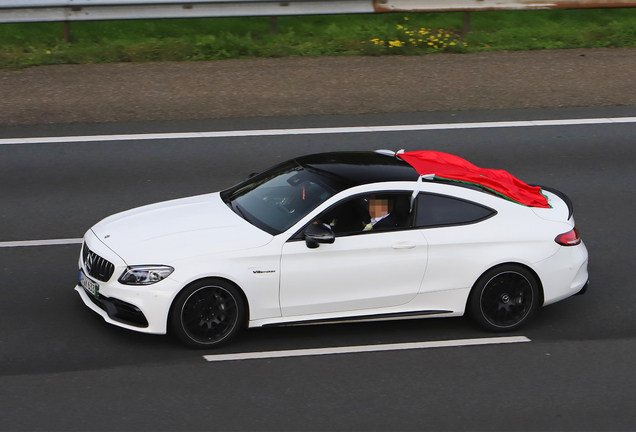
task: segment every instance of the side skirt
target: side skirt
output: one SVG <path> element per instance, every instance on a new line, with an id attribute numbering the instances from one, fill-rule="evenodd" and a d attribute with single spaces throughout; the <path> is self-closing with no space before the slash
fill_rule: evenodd
<path id="1" fill-rule="evenodd" d="M 398 313 L 379 314 L 373 315 L 347 317 L 335 318 L 329 318 L 313 320 L 295 321 L 289 322 L 264 324 L 263 327 L 276 327 L 297 326 L 308 325 L 345 323 L 354 322 L 382 321 L 387 320 L 414 319 L 426 317 L 430 315 L 447 314 L 452 313 L 452 311 L 444 310 L 431 310 L 429 311 L 421 311 Z"/>

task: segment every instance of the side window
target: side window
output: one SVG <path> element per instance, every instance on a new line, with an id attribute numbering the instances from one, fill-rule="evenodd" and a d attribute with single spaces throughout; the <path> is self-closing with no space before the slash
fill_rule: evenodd
<path id="1" fill-rule="evenodd" d="M 411 193 L 381 193 L 360 196 L 346 200 L 324 212 L 317 220 L 318 223 L 329 225 L 337 236 L 348 235 L 360 233 L 393 230 L 412 226 L 412 213 L 410 203 Z"/>
<path id="2" fill-rule="evenodd" d="M 459 225 L 475 223 L 486 219 L 497 213 L 494 210 L 475 203 L 447 196 L 425 193 L 419 193 L 417 199 L 417 215 L 416 226 L 420 228 Z"/>

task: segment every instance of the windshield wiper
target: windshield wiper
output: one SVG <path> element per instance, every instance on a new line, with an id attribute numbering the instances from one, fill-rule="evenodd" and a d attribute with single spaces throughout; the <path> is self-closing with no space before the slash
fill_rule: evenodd
<path id="1" fill-rule="evenodd" d="M 237 203 L 233 202 L 232 203 L 232 207 L 241 217 L 249 222 L 249 219 L 248 219 L 243 211 Z"/>

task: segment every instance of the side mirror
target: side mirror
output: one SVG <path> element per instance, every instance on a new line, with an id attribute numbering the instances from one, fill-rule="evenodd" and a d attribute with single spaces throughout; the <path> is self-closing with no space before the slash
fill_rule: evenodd
<path id="1" fill-rule="evenodd" d="M 326 226 L 322 224 L 312 224 L 306 229 L 304 233 L 305 239 L 306 244 L 308 248 L 318 248 L 320 243 L 332 244 L 335 240 L 335 236 L 332 230 Z"/>

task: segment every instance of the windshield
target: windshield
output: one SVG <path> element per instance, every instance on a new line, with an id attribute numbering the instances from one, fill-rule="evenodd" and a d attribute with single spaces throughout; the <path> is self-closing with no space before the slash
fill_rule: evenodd
<path id="1" fill-rule="evenodd" d="M 337 192 L 329 184 L 329 179 L 321 175 L 315 170 L 306 169 L 294 161 L 289 161 L 250 178 L 243 182 L 221 193 L 223 200 L 239 215 L 257 227 L 273 235 L 279 234 L 290 228 L 320 204 Z"/>

